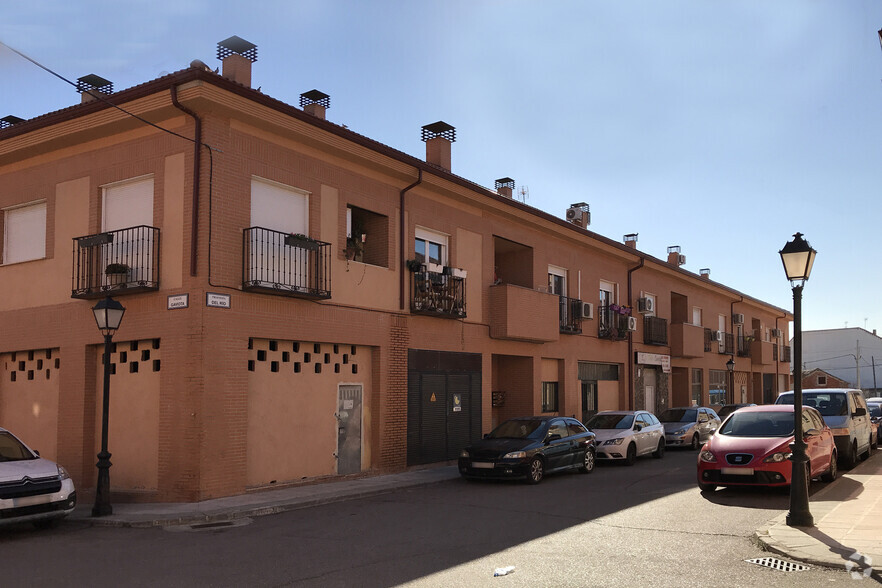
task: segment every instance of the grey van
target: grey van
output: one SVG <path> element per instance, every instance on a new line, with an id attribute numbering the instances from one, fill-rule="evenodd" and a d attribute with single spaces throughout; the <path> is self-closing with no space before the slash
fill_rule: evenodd
<path id="1" fill-rule="evenodd" d="M 860 390 L 839 388 L 811 389 L 802 391 L 803 405 L 812 407 L 818 410 L 833 433 L 838 455 L 844 466 L 851 469 L 856 464 L 858 456 L 865 460 L 872 452 L 872 439 L 873 431 L 866 402 Z M 775 404 L 794 404 L 794 392 L 788 391 L 779 395 Z"/>

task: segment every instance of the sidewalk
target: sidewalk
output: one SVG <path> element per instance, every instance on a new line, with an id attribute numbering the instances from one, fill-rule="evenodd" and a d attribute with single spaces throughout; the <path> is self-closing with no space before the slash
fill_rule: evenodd
<path id="1" fill-rule="evenodd" d="M 97 518 L 91 518 L 91 504 L 80 504 L 68 518 L 89 523 L 94 526 L 141 527 L 184 525 L 233 520 L 238 518 L 268 515 L 312 506 L 389 493 L 403 488 L 422 486 L 459 478 L 457 465 L 446 465 L 441 467 L 413 470 L 394 474 L 366 477 L 349 480 L 293 486 L 274 490 L 263 490 L 235 496 L 208 500 L 196 503 L 147 503 L 113 504 L 113 515 Z"/>
<path id="2" fill-rule="evenodd" d="M 874 564 L 877 570 L 882 569 L 882 456 L 877 454 L 842 475 L 833 483 L 812 495 L 810 499 L 810 510 L 814 520 L 814 527 L 807 528 L 789 527 L 785 523 L 786 513 L 780 515 L 756 532 L 755 539 L 767 550 L 791 559 L 814 565 L 850 570 L 854 573 L 865 573 L 869 576 L 869 566 Z"/>
<path id="3" fill-rule="evenodd" d="M 851 560 L 856 571 L 863 571 L 868 560 L 858 561 L 862 554 L 882 569 L 882 455 L 877 454 L 841 476 L 837 481 L 815 493 L 809 502 L 815 525 L 811 528 L 788 527 L 785 522 L 786 513 L 777 516 L 755 533 L 756 540 L 767 550 L 785 557 L 811 564 L 841 569 Z M 113 504 L 113 515 L 99 518 L 91 518 L 91 504 L 80 504 L 70 518 L 97 526 L 142 527 L 201 524 L 278 513 L 318 505 L 389 493 L 403 488 L 427 485 L 459 478 L 456 464 L 342 481 L 296 486 L 192 503 Z"/>

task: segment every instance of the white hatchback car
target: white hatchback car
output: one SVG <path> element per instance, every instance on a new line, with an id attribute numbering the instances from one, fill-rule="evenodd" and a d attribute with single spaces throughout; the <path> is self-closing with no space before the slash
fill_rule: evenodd
<path id="1" fill-rule="evenodd" d="M 592 416 L 585 424 L 596 436 L 596 456 L 598 460 L 623 460 L 629 465 L 633 465 L 638 456 L 651 454 L 656 458 L 663 457 L 665 449 L 665 435 L 663 426 L 655 415 L 647 411 L 603 411 Z"/>
<path id="2" fill-rule="evenodd" d="M 0 428 L 0 524 L 30 522 L 39 528 L 53 527 L 59 520 L 73 511 L 76 504 L 76 494 L 73 482 L 68 473 L 63 467 L 49 460 L 42 458 L 6 429 Z"/>

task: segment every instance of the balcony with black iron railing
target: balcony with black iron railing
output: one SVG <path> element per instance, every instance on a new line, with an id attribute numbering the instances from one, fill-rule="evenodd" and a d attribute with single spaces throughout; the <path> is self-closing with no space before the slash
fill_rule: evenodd
<path id="1" fill-rule="evenodd" d="M 560 332 L 567 334 L 581 334 L 582 330 L 582 301 L 579 299 L 571 298 L 564 296 L 559 296 L 559 316 Z"/>
<path id="2" fill-rule="evenodd" d="M 788 363 L 791 362 L 791 346 L 782 346 L 780 355 L 779 356 L 779 361 Z"/>
<path id="3" fill-rule="evenodd" d="M 89 299 L 159 290 L 159 262 L 160 232 L 158 228 L 142 225 L 75 238 L 73 242 L 73 253 L 72 298 Z"/>
<path id="4" fill-rule="evenodd" d="M 652 345 L 668 345 L 668 323 L 667 319 L 654 316 L 644 316 L 644 343 Z"/>
<path id="5" fill-rule="evenodd" d="M 731 333 L 723 333 L 723 338 L 722 345 L 719 346 L 718 353 L 726 355 L 733 355 L 735 352 L 735 335 Z"/>
<path id="6" fill-rule="evenodd" d="M 714 332 L 708 328 L 704 328 L 704 352 L 711 352 L 713 343 L 716 343 Z"/>
<path id="7" fill-rule="evenodd" d="M 411 284 L 412 299 L 411 304 L 411 311 L 416 314 L 423 314 L 451 318 L 462 318 L 466 317 L 465 292 L 465 278 L 455 276 L 447 272 L 433 272 L 422 270 L 412 273 Z"/>
<path id="8" fill-rule="evenodd" d="M 738 357 L 750 357 L 751 353 L 751 345 L 754 339 L 754 336 L 737 335 L 737 346 L 736 353 Z"/>
<path id="9" fill-rule="evenodd" d="M 629 315 L 619 313 L 612 309 L 612 305 L 607 306 L 601 306 L 598 315 L 599 320 L 598 329 L 598 338 L 617 341 L 627 340 L 629 333 Z"/>
<path id="10" fill-rule="evenodd" d="M 294 235 L 260 227 L 251 227 L 243 230 L 243 290 L 281 295 L 319 299 L 327 299 L 331 297 L 330 270 L 330 243 L 312 239 L 303 235 Z"/>

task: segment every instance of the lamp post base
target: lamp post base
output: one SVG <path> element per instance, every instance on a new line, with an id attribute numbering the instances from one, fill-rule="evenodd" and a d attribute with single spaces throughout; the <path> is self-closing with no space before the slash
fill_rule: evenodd
<path id="1" fill-rule="evenodd" d="M 793 527 L 813 527 L 813 518 L 809 509 L 809 498 L 808 494 L 810 475 L 810 466 L 809 459 L 806 453 L 806 444 L 796 441 L 790 445 L 792 466 L 790 496 L 790 510 L 786 517 L 786 525 Z"/>
<path id="2" fill-rule="evenodd" d="M 109 480 L 109 469 L 112 465 L 110 461 L 111 453 L 103 451 L 98 454 L 98 460 L 97 464 L 98 472 L 98 476 L 96 492 L 96 500 L 92 510 L 92 517 L 98 517 L 112 515 L 112 507 L 110 499 Z"/>

